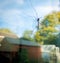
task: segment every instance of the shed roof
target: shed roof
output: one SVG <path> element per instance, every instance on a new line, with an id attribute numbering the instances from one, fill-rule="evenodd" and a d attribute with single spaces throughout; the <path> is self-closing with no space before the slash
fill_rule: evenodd
<path id="1" fill-rule="evenodd" d="M 19 45 L 20 43 L 20 42 L 19 38 L 17 38 L 5 37 L 5 38 L 9 43 Z"/>
<path id="2" fill-rule="evenodd" d="M 5 40 L 9 43 L 12 44 L 20 45 L 33 46 L 40 46 L 40 44 L 38 43 L 27 40 L 16 38 L 6 37 L 4 38 L 0 38 L 1 40 L 0 41 Z"/>
<path id="3" fill-rule="evenodd" d="M 40 44 L 35 42 L 30 41 L 28 40 L 20 39 L 20 45 L 24 45 L 31 46 L 40 46 Z"/>
<path id="4" fill-rule="evenodd" d="M 21 45 L 32 46 L 40 46 L 40 44 L 38 43 L 27 40 L 16 38 L 12 38 L 6 37 L 6 40 L 13 44 Z"/>

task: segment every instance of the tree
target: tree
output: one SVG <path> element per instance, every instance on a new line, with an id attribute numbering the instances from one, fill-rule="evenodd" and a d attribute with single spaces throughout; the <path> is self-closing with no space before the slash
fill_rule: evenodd
<path id="1" fill-rule="evenodd" d="M 36 32 L 35 37 L 36 41 L 41 43 L 45 43 L 48 39 L 51 40 L 49 39 L 51 36 L 53 41 L 56 33 L 56 36 L 59 31 L 55 28 L 59 25 L 60 25 L 60 12 L 52 12 L 52 13 L 46 16 L 45 17 L 41 22 L 40 29 Z M 50 44 L 50 43 L 49 42 L 49 44 Z"/>
<path id="2" fill-rule="evenodd" d="M 60 32 L 57 36 L 57 41 L 56 39 L 57 43 L 56 46 L 60 47 Z"/>
<path id="3" fill-rule="evenodd" d="M 34 41 L 33 34 L 31 30 L 28 30 L 24 31 L 22 38 L 23 37 L 25 39 L 32 41 Z"/>
<path id="4" fill-rule="evenodd" d="M 44 41 L 46 45 L 47 44 L 57 45 L 57 41 L 58 35 L 51 35 Z"/>
<path id="5" fill-rule="evenodd" d="M 0 31 L 0 32 L 5 33 L 14 33 L 9 29 L 5 28 L 1 28 Z"/>

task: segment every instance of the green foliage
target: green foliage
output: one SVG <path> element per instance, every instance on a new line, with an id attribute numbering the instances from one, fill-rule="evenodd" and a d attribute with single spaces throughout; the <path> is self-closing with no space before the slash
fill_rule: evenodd
<path id="1" fill-rule="evenodd" d="M 59 24 L 60 24 L 60 12 L 52 12 L 52 13 L 46 16 L 45 17 L 42 22 L 42 25 L 47 26 L 52 26 L 53 27 Z"/>
<path id="2" fill-rule="evenodd" d="M 56 46 L 60 47 L 60 33 L 58 33 L 56 41 L 57 41 L 56 44 L 57 42 Z"/>
<path id="3" fill-rule="evenodd" d="M 30 63 L 42 63 L 42 59 L 37 59 L 39 58 L 30 60 Z"/>
<path id="4" fill-rule="evenodd" d="M 44 44 L 49 44 L 56 45 L 57 43 L 57 37 L 59 36 L 55 35 L 51 35 L 47 38 L 48 39 L 44 41 Z"/>
<path id="5" fill-rule="evenodd" d="M 23 38 L 27 40 L 34 41 L 33 34 L 31 30 L 26 30 L 25 32 L 24 30 L 23 37 Z"/>
<path id="6" fill-rule="evenodd" d="M 56 36 L 53 35 L 57 34 L 55 35 L 57 35 L 58 31 L 59 32 L 56 28 L 56 26 L 60 25 L 60 12 L 54 12 L 46 16 L 45 17 L 41 22 L 40 29 L 40 30 L 36 32 L 35 37 L 36 41 L 40 43 L 41 44 L 48 44 L 49 43 L 50 44 L 55 44 L 54 41 L 56 42 L 55 39 L 56 41 Z M 51 39 L 51 40 L 50 41 L 50 39 Z M 52 43 L 52 42 L 53 42 L 54 43 Z"/>
<path id="7" fill-rule="evenodd" d="M 18 60 L 19 58 L 18 63 L 29 63 L 28 53 L 26 49 L 19 49 L 22 50 L 18 52 Z"/>

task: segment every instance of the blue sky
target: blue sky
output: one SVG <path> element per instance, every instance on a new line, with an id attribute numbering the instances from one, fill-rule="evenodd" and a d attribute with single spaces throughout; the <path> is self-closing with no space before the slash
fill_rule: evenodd
<path id="1" fill-rule="evenodd" d="M 47 14 L 53 11 L 53 10 L 58 11 L 58 4 L 59 4 L 58 0 L 0 0 L 0 28 L 6 28 L 10 29 L 19 36 L 21 37 L 23 32 L 26 30 L 36 30 L 36 24 L 37 26 L 36 18 L 38 17 L 42 18 Z M 36 13 L 37 12 L 38 16 L 37 14 L 37 16 L 36 17 Z M 36 12 L 34 11 L 35 8 L 36 11 Z M 31 6 L 31 2 L 32 4 Z M 32 8 L 32 5 L 33 5 L 33 6 Z M 34 7 L 34 8 L 33 10 L 33 7 Z"/>

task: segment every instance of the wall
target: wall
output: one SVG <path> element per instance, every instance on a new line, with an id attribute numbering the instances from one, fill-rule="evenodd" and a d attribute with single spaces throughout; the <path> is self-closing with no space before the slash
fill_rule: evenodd
<path id="1" fill-rule="evenodd" d="M 41 58 L 41 47 L 35 46 L 27 46 L 24 45 L 20 46 L 21 51 L 23 48 L 27 49 L 29 58 L 32 59 L 37 59 L 37 60 Z"/>

